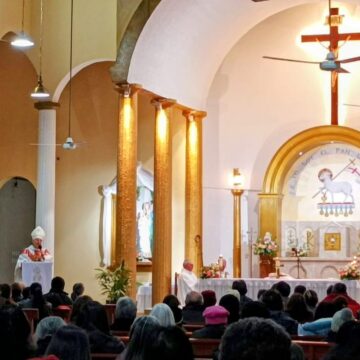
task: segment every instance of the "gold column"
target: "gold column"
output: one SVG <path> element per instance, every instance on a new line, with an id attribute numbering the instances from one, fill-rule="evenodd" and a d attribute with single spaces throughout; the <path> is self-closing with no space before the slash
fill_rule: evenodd
<path id="1" fill-rule="evenodd" d="M 172 152 L 172 145 L 170 114 L 170 106 L 174 104 L 175 100 L 161 99 L 157 99 L 152 101 L 156 108 L 155 137 L 154 174 L 154 245 L 152 269 L 152 301 L 153 305 L 162 302 L 164 296 L 171 292 L 171 267 L 172 245 Z"/>
<path id="2" fill-rule="evenodd" d="M 260 230 L 259 235 L 262 239 L 266 232 L 270 232 L 272 234 L 272 238 L 277 241 L 279 255 L 281 251 L 281 211 L 282 201 L 283 195 L 275 193 L 260 193 L 259 196 L 259 214 Z"/>
<path id="3" fill-rule="evenodd" d="M 240 173 L 238 168 L 233 168 L 233 185 L 234 187 L 231 191 L 233 195 L 234 200 L 233 205 L 233 278 L 241 278 L 241 243 L 242 245 L 241 236 L 241 195 L 243 194 L 244 176 Z"/>
<path id="4" fill-rule="evenodd" d="M 135 300 L 136 294 L 136 186 L 137 174 L 136 176 L 137 158 L 137 92 L 138 86 L 126 84 L 120 84 L 118 88 L 121 96 L 120 102 L 118 132 L 117 178 L 116 215 L 116 234 L 115 257 L 115 266 L 118 266 L 123 260 L 131 272 L 131 286 L 129 290 L 129 295 Z"/>
<path id="5" fill-rule="evenodd" d="M 206 113 L 198 111 L 184 111 L 183 114 L 187 119 L 186 144 L 186 192 L 185 215 L 185 258 L 191 260 L 194 265 L 194 273 L 199 275 L 203 264 L 202 239 L 202 121 Z"/>

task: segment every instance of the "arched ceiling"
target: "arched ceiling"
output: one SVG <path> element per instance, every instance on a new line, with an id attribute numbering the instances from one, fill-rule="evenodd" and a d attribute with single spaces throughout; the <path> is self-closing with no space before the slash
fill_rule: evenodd
<path id="1" fill-rule="evenodd" d="M 130 66 L 128 79 L 129 83 L 139 83 L 146 89 L 163 96 L 176 99 L 181 104 L 200 110 L 206 110 L 206 101 L 209 89 L 217 70 L 228 53 L 238 40 L 254 26 L 268 17 L 288 8 L 308 3 L 324 3 L 324 8 L 328 7 L 326 0 L 272 0 L 261 2 L 254 2 L 250 0 L 162 0 L 143 29 L 134 51 Z M 348 4 L 360 5 L 360 0 L 345 0 Z M 338 4 L 334 1 L 333 6 Z"/>

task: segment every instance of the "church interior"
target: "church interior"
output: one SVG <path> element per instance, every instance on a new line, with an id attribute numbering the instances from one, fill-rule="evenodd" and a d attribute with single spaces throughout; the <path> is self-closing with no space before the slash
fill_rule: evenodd
<path id="1" fill-rule="evenodd" d="M 230 278 L 260 278 L 260 258 L 252 252 L 254 243 L 269 232 L 277 244 L 284 272 L 295 278 L 320 279 L 338 278 L 337 268 L 349 262 L 360 250 L 360 97 L 356 85 L 360 78 L 360 61 L 336 62 L 360 56 L 360 0 L 331 1 L 331 7 L 339 9 L 339 15 L 326 22 L 329 9 L 327 0 L 212 1 L 136 0 L 73 0 L 30 0 L 0 0 L 0 240 L 3 250 L 0 254 L 0 282 L 13 282 L 13 272 L 19 252 L 31 242 L 30 233 L 39 224 L 48 233 L 43 245 L 53 254 L 53 274 L 64 277 L 68 288 L 80 280 L 94 299 L 105 301 L 96 278 L 95 268 L 118 265 L 124 260 L 136 276 L 132 282 L 153 283 L 153 298 L 160 299 L 174 282 L 174 274 L 179 271 L 185 258 L 192 260 L 199 275 L 202 266 L 217 262 L 220 254 L 226 261 L 225 275 Z M 16 49 L 10 43 L 22 29 L 36 43 L 29 49 Z M 33 101 L 30 94 L 38 83 L 39 76 L 50 94 L 48 98 Z M 320 69 L 330 51 L 335 54 L 334 71 Z M 234 168 L 243 175 L 240 192 L 233 180 Z M 303 251 L 300 270 L 292 251 Z M 323 34 L 306 43 L 301 36 Z M 75 142 L 74 148 L 63 146 L 69 136 Z M 337 33 L 351 35 L 335 38 Z"/>

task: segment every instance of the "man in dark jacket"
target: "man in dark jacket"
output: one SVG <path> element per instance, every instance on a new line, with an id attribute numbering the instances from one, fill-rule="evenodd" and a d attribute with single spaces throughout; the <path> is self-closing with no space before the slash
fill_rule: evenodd
<path id="1" fill-rule="evenodd" d="M 51 288 L 49 292 L 50 293 L 45 294 L 44 296 L 46 300 L 47 301 L 51 303 L 53 308 L 54 309 L 61 305 L 65 305 L 72 306 L 73 303 L 71 299 L 65 291 L 64 292 L 65 283 L 64 279 L 60 277 L 54 277 L 51 282 Z"/>

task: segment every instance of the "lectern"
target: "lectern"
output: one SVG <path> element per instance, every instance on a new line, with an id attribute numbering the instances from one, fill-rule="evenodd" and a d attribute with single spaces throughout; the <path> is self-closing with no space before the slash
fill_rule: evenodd
<path id="1" fill-rule="evenodd" d="M 22 263 L 22 280 L 26 286 L 30 286 L 34 282 L 39 282 L 42 286 L 43 293 L 47 293 L 50 290 L 52 277 L 52 268 L 53 262 L 26 262 Z"/>

